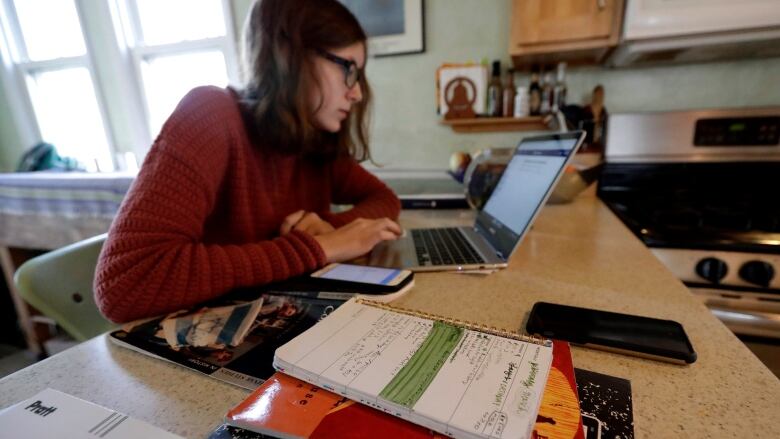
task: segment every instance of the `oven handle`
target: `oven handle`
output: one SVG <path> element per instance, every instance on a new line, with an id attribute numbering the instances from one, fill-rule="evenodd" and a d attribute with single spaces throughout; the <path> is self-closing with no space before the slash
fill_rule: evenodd
<path id="1" fill-rule="evenodd" d="M 708 306 L 711 312 L 736 334 L 742 334 L 776 338 L 780 338 L 780 315 L 750 310 L 739 310 Z"/>

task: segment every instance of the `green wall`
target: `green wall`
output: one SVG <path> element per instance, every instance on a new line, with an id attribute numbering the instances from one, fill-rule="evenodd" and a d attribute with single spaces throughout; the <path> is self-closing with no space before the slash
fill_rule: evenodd
<path id="1" fill-rule="evenodd" d="M 375 160 L 389 166 L 445 168 L 451 152 L 459 150 L 471 151 L 488 146 L 514 146 L 521 133 L 455 134 L 447 127 L 439 125 L 435 109 L 434 71 L 443 62 L 479 61 L 483 57 L 502 60 L 504 67 L 509 62 L 508 49 L 509 21 L 511 9 L 511 1 L 425 0 L 426 52 L 421 54 L 374 59 L 369 62 L 367 74 L 376 94 L 373 144 Z M 646 68 L 609 69 L 598 67 L 570 69 L 568 73 L 568 99 L 570 103 L 582 103 L 596 84 L 604 84 L 607 109 L 611 112 L 668 110 L 672 109 L 780 105 L 780 57 L 766 60 L 743 60 L 713 63 Z M 518 85 L 527 85 L 529 76 L 521 76 Z"/>
<path id="2" fill-rule="evenodd" d="M 381 164 L 394 167 L 446 168 L 450 153 L 459 150 L 473 151 L 480 148 L 494 146 L 513 146 L 521 135 L 516 133 L 456 134 L 438 123 L 439 117 L 435 113 L 434 72 L 441 63 L 479 60 L 484 57 L 502 60 L 505 67 L 509 61 L 508 50 L 509 19 L 511 8 L 511 0 L 476 1 L 472 0 L 425 0 L 425 53 L 378 58 L 369 60 L 367 71 L 375 96 L 373 118 L 372 144 L 375 160 Z M 753 59 L 701 64 L 640 68 L 607 69 L 598 67 L 570 69 L 568 77 L 570 103 L 581 103 L 596 84 L 603 84 L 606 91 L 606 105 L 610 112 L 667 110 L 672 109 L 780 105 L 780 57 L 765 60 Z M 4 91 L 0 87 L 0 170 L 10 170 L 24 149 L 12 124 Z M 236 0 L 232 3 L 239 33 L 252 0 Z M 527 77 L 521 77 L 520 83 L 527 83 Z"/>

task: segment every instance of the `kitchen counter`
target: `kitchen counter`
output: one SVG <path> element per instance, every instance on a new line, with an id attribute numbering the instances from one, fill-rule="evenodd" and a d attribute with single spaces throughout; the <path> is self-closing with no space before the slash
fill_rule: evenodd
<path id="1" fill-rule="evenodd" d="M 399 305 L 456 318 L 477 321 L 510 330 L 524 328 L 531 306 L 539 300 L 678 321 L 683 325 L 698 355 L 698 360 L 690 366 L 680 366 L 572 346 L 574 367 L 630 379 L 632 387 L 634 424 L 636 437 L 728 437 L 733 436 L 780 437 L 780 381 L 697 299 L 652 254 L 594 195 L 580 196 L 571 204 L 549 205 L 542 211 L 531 232 L 511 258 L 509 268 L 486 277 L 441 273 L 417 276 L 414 292 L 394 302 Z M 436 211 L 419 211 L 412 220 L 422 225 L 441 213 Z"/>
<path id="2" fill-rule="evenodd" d="M 775 419 L 780 410 L 780 381 L 651 254 L 595 196 L 581 196 L 572 204 L 547 206 L 509 264 L 509 268 L 488 276 L 445 273 L 417 274 L 415 288 L 395 304 L 517 331 L 523 326 L 533 303 L 542 300 L 675 320 L 683 324 L 698 354 L 698 361 L 688 367 L 574 347 L 574 366 L 631 380 L 636 437 L 722 437 L 733 436 L 780 437 L 780 424 Z M 226 410 L 247 395 L 245 391 L 172 365 L 114 346 L 101 336 L 0 380 L 0 409 L 50 386 L 144 420 L 180 435 L 202 438 L 219 423 Z M 405 227 L 467 223 L 473 218 L 470 211 L 405 211 L 401 219 Z"/>

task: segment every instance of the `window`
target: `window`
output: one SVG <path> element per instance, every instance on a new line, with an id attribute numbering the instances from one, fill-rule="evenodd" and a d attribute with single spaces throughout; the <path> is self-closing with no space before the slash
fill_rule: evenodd
<path id="1" fill-rule="evenodd" d="M 35 119 L 34 129 L 37 139 L 54 144 L 62 155 L 76 158 L 90 170 L 114 170 L 111 149 L 95 84 L 91 60 L 88 55 L 77 8 L 73 0 L 3 0 L 2 11 L 6 57 L 11 58 L 4 63 L 16 78 L 16 84 L 24 84 L 22 93 L 26 97 Z M 20 108 L 13 111 L 24 111 Z"/>
<path id="2" fill-rule="evenodd" d="M 227 2 L 220 0 L 121 0 L 121 13 L 124 23 L 126 41 L 132 52 L 135 66 L 140 75 L 145 110 L 151 136 L 155 135 L 181 98 L 191 89 L 200 85 L 215 85 L 223 87 L 236 78 L 234 40 L 228 36 L 227 30 L 232 28 Z"/>
<path id="3" fill-rule="evenodd" d="M 142 157 L 177 103 L 191 89 L 200 85 L 224 86 L 238 82 L 238 76 L 233 19 L 229 0 L 0 0 L 2 77 L 4 89 L 11 94 L 12 110 L 32 143 L 43 140 L 54 144 L 61 154 L 77 158 L 90 170 L 134 169 L 135 157 Z"/>

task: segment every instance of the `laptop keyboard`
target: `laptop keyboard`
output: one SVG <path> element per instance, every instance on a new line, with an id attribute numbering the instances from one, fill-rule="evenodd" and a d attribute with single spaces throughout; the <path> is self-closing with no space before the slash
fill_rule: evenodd
<path id="1" fill-rule="evenodd" d="M 412 229 L 411 231 L 418 260 L 421 265 L 457 265 L 481 263 L 485 261 L 472 247 L 459 230 L 458 228 L 434 228 L 432 229 Z"/>

